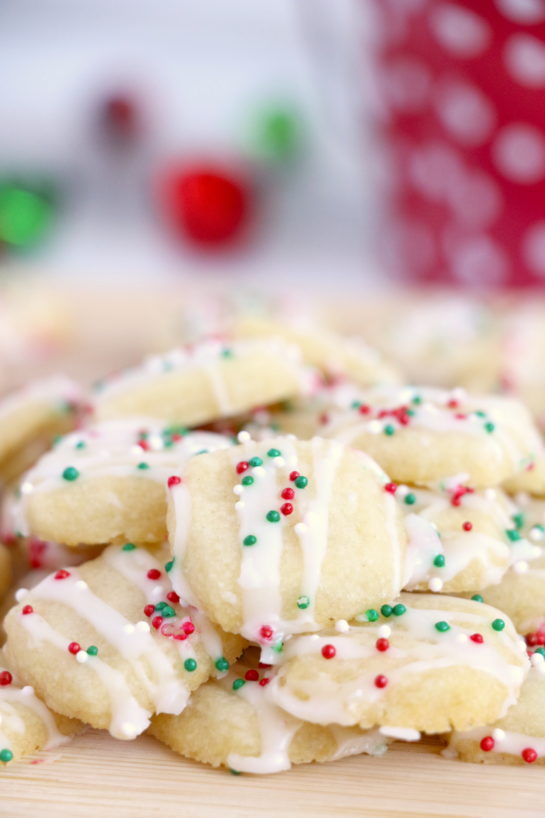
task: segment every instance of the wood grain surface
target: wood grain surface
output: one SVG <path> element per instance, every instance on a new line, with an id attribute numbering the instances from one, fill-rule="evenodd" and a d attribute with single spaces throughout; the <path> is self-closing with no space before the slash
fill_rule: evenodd
<path id="1" fill-rule="evenodd" d="M 359 756 L 324 765 L 306 765 L 272 776 L 233 775 L 181 759 L 147 735 L 134 742 L 116 742 L 108 736 L 91 730 L 75 739 L 70 745 L 5 768 L 0 774 L 0 815 L 4 818 L 134 818 L 140 816 L 163 818 L 257 818 L 263 816 L 334 818 L 440 818 L 540 818 L 545 815 L 545 767 L 514 767 L 466 764 L 441 758 L 438 744 L 397 745 L 383 758 Z"/>

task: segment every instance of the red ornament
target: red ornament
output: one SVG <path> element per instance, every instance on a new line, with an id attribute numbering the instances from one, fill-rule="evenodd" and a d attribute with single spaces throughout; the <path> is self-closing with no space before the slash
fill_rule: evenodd
<path id="1" fill-rule="evenodd" d="M 259 681 L 259 685 L 264 687 L 265 686 L 270 682 L 270 678 L 266 677 L 264 677 Z"/>
<path id="2" fill-rule="evenodd" d="M 102 105 L 101 113 L 102 127 L 109 138 L 125 142 L 131 140 L 137 135 L 140 128 L 140 124 L 137 106 L 135 100 L 125 93 L 119 93 L 111 96 L 105 99 Z"/>
<path id="3" fill-rule="evenodd" d="M 148 617 L 149 617 L 153 614 L 155 610 L 155 606 L 152 604 L 147 604 L 144 608 L 144 614 Z"/>
<path id="4" fill-rule="evenodd" d="M 60 569 L 55 573 L 54 578 L 56 580 L 62 580 L 67 578 L 70 576 L 70 572 L 64 569 Z"/>
<path id="5" fill-rule="evenodd" d="M 272 627 L 268 626 L 269 625 L 265 625 L 260 628 L 260 635 L 262 639 L 269 640 L 272 638 L 274 632 L 273 631 Z"/>
<path id="6" fill-rule="evenodd" d="M 158 580 L 161 576 L 161 571 L 157 569 L 153 568 L 147 571 L 147 577 L 152 580 Z"/>
<path id="7" fill-rule="evenodd" d="M 385 484 L 384 488 L 386 492 L 393 494 L 395 494 L 396 491 L 398 487 L 396 483 L 392 482 L 390 482 Z"/>
<path id="8" fill-rule="evenodd" d="M 492 736 L 484 736 L 480 743 L 480 747 L 483 751 L 488 752 L 492 751 L 495 746 L 495 742 Z"/>
<path id="9" fill-rule="evenodd" d="M 473 524 L 469 521 L 467 521 L 463 523 L 462 527 L 464 531 L 469 532 L 472 530 L 473 526 Z"/>
<path id="10" fill-rule="evenodd" d="M 336 648 L 331 644 L 327 644 L 323 646 L 321 651 L 322 655 L 325 659 L 333 659 L 336 655 Z"/>
<path id="11" fill-rule="evenodd" d="M 154 629 L 158 630 L 161 626 L 163 622 L 164 621 L 162 616 L 158 615 L 153 618 L 151 623 Z"/>
<path id="12" fill-rule="evenodd" d="M 301 474 L 297 471 L 292 471 L 289 476 L 290 481 L 294 482 L 300 475 Z"/>
<path id="13" fill-rule="evenodd" d="M 195 626 L 191 620 L 188 620 L 183 623 L 182 628 L 183 632 L 187 635 L 191 635 L 195 630 Z"/>
<path id="14" fill-rule="evenodd" d="M 33 613 L 33 607 L 29 605 L 25 605 L 22 609 L 22 613 L 23 615 L 27 615 Z"/>
<path id="15" fill-rule="evenodd" d="M 193 243 L 202 247 L 220 246 L 231 242 L 239 237 L 248 220 L 252 205 L 252 194 L 247 180 L 241 172 L 234 169 L 228 169 L 211 163 L 191 166 L 173 166 L 166 171 L 159 183 L 159 203 L 167 220 L 176 233 L 187 238 Z"/>

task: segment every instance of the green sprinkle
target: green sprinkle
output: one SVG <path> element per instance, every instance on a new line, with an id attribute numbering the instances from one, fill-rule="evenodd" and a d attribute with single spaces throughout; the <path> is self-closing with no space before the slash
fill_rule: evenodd
<path id="1" fill-rule="evenodd" d="M 540 647 L 535 648 L 534 653 L 538 653 L 539 654 L 545 658 L 545 647 L 540 646 Z"/>
<path id="2" fill-rule="evenodd" d="M 492 628 L 496 631 L 502 631 L 505 627 L 505 621 L 499 618 L 494 620 L 491 624 L 492 624 Z"/>
<path id="3" fill-rule="evenodd" d="M 132 551 L 136 549 L 136 545 L 132 543 L 126 543 L 122 548 L 123 551 Z"/>
<path id="4" fill-rule="evenodd" d="M 75 467 L 70 466 L 65 468 L 62 474 L 63 479 L 70 482 L 75 481 L 79 477 L 80 473 Z"/>
<path id="5" fill-rule="evenodd" d="M 232 685 L 232 689 L 236 691 L 238 690 L 246 684 L 245 680 L 241 678 L 236 678 L 238 679 L 235 679 Z"/>
<path id="6" fill-rule="evenodd" d="M 248 546 L 252 546 L 256 544 L 257 542 L 257 537 L 254 535 L 248 535 L 244 538 L 243 543 L 243 545 Z"/>
<path id="7" fill-rule="evenodd" d="M 158 611 L 162 611 L 165 607 L 169 606 L 167 605 L 169 604 L 164 601 L 159 601 L 155 606 L 155 610 Z"/>
<path id="8" fill-rule="evenodd" d="M 405 504 L 409 505 L 413 505 L 415 504 L 417 500 L 416 495 L 412 493 L 408 493 L 405 497 L 404 500 Z"/>
<path id="9" fill-rule="evenodd" d="M 55 435 L 52 439 L 52 446 L 56 447 L 62 441 L 63 437 L 63 435 Z"/>
<path id="10" fill-rule="evenodd" d="M 238 776 L 242 775 L 242 773 L 232 768 L 229 768 L 229 772 L 231 775 Z"/>
<path id="11" fill-rule="evenodd" d="M 382 606 L 380 610 L 382 615 L 387 618 L 391 616 L 393 611 L 393 610 L 392 606 L 386 604 Z"/>
<path id="12" fill-rule="evenodd" d="M 477 416 L 482 418 L 486 417 L 486 412 L 482 410 L 477 410 L 473 413 Z"/>
<path id="13" fill-rule="evenodd" d="M 76 443 L 74 448 L 77 450 L 81 450 L 87 447 L 85 446 L 87 445 L 85 441 L 82 440 L 77 443 Z"/>
<path id="14" fill-rule="evenodd" d="M 149 464 L 145 462 L 142 462 L 138 464 L 137 467 L 139 470 L 146 470 L 150 468 Z"/>
<path id="15" fill-rule="evenodd" d="M 437 554 L 433 560 L 433 565 L 437 567 L 444 567 L 446 562 L 445 557 L 443 554 Z"/>
<path id="16" fill-rule="evenodd" d="M 184 669 L 189 672 L 194 672 L 197 668 L 197 662 L 194 658 L 189 658 L 184 661 Z"/>
<path id="17" fill-rule="evenodd" d="M 409 408 L 406 410 L 406 414 L 411 417 L 413 417 L 415 414 L 415 410 Z"/>
<path id="18" fill-rule="evenodd" d="M 164 564 L 165 570 L 168 574 L 172 569 L 174 565 L 175 560 L 173 559 Z"/>
<path id="19" fill-rule="evenodd" d="M 505 533 L 507 537 L 511 542 L 515 542 L 521 539 L 521 535 L 519 531 L 515 529 L 509 529 L 505 531 Z"/>
<path id="20" fill-rule="evenodd" d="M 283 652 L 284 648 L 284 643 L 280 641 L 273 645 L 273 650 L 278 653 L 279 653 Z"/>
<path id="21" fill-rule="evenodd" d="M 470 598 L 474 601 L 482 603 L 484 602 L 484 599 L 482 595 L 478 594 L 475 594 Z"/>
<path id="22" fill-rule="evenodd" d="M 367 618 L 367 621 L 372 622 L 376 622 L 379 618 L 379 614 L 377 610 L 375 609 L 368 609 L 365 614 Z"/>
<path id="23" fill-rule="evenodd" d="M 298 608 L 303 610 L 309 607 L 310 603 L 310 599 L 307 595 L 302 595 L 297 599 L 297 603 L 296 603 Z"/>
<path id="24" fill-rule="evenodd" d="M 450 630 L 450 625 L 445 621 L 440 621 L 436 623 L 435 624 L 435 629 L 440 632 L 445 632 L 449 630 Z"/>
<path id="25" fill-rule="evenodd" d="M 94 645 L 92 645 L 87 648 L 87 654 L 91 656 L 96 656 L 98 653 L 98 647 Z"/>
<path id="26" fill-rule="evenodd" d="M 1 750 L 0 751 L 0 761 L 4 763 L 8 763 L 9 762 L 13 759 L 13 755 L 12 751 L 6 748 Z"/>
<path id="27" fill-rule="evenodd" d="M 166 603 L 161 612 L 161 615 L 166 618 L 170 618 L 175 616 L 176 614 L 173 608 L 167 604 Z"/>
<path id="28" fill-rule="evenodd" d="M 490 422 L 488 422 L 484 424 L 484 428 L 487 433 L 491 433 L 494 432 L 495 428 L 495 424 L 489 421 Z"/>
<path id="29" fill-rule="evenodd" d="M 247 486 L 251 485 L 254 483 L 254 479 L 251 475 L 247 475 L 243 477 L 241 481 L 242 485 Z"/>
<path id="30" fill-rule="evenodd" d="M 267 456 L 271 458 L 275 458 L 281 456 L 281 451 L 275 448 L 268 449 Z"/>
<path id="31" fill-rule="evenodd" d="M 412 398 L 411 402 L 415 405 L 420 405 L 422 402 L 422 398 L 420 395 L 416 395 Z"/>
<path id="32" fill-rule="evenodd" d="M 221 356 L 226 359 L 232 358 L 234 354 L 231 348 L 224 348 L 221 352 Z"/>
<path id="33" fill-rule="evenodd" d="M 303 476 L 298 476 L 294 482 L 295 486 L 300 489 L 304 489 L 308 484 L 308 480 L 307 477 Z"/>
<path id="34" fill-rule="evenodd" d="M 362 402 L 357 400 L 353 400 L 351 404 L 351 408 L 355 410 L 359 409 L 362 404 Z"/>
<path id="35" fill-rule="evenodd" d="M 398 603 L 392 608 L 392 612 L 394 616 L 401 616 L 406 613 L 406 606 L 400 603 Z"/>
<path id="36" fill-rule="evenodd" d="M 518 512 L 514 514 L 513 513 L 512 518 L 513 522 L 517 530 L 521 530 L 524 526 L 525 518 L 523 513 L 522 512 Z"/>
<path id="37" fill-rule="evenodd" d="M 229 662 L 222 656 L 215 661 L 215 666 L 218 671 L 223 672 L 227 671 L 229 668 Z"/>
<path id="38" fill-rule="evenodd" d="M 257 467 L 262 465 L 263 464 L 263 460 L 259 457 L 255 456 L 257 457 L 252 457 L 249 462 L 250 467 Z"/>
<path id="39" fill-rule="evenodd" d="M 393 436 L 395 433 L 395 428 L 392 424 L 388 424 L 384 427 L 383 431 L 385 435 L 389 436 Z"/>
<path id="40" fill-rule="evenodd" d="M 274 510 L 272 510 L 267 513 L 266 518 L 269 522 L 271 522 L 276 523 L 280 521 L 281 516 L 279 512 Z"/>

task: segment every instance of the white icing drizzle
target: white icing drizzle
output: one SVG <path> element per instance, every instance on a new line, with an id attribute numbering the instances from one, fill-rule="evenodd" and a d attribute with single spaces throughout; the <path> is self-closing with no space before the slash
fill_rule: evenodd
<path id="1" fill-rule="evenodd" d="M 383 726 L 379 728 L 380 734 L 394 739 L 412 742 L 420 740 L 421 736 L 420 731 L 411 728 L 392 726 Z"/>
<path id="2" fill-rule="evenodd" d="M 43 404 L 60 410 L 62 401 L 68 401 L 76 403 L 81 402 L 83 396 L 82 391 L 76 383 L 61 375 L 57 375 L 45 379 L 32 381 L 19 390 L 9 394 L 0 400 L 0 423 L 5 420 L 25 406 L 33 404 Z"/>
<path id="3" fill-rule="evenodd" d="M 494 730 L 491 726 L 472 729 L 468 731 L 460 731 L 452 734 L 452 741 L 449 746 L 449 750 L 455 750 L 456 742 L 460 740 L 469 740 L 479 743 L 486 736 L 492 735 L 494 739 L 494 748 L 488 753 L 492 756 L 495 753 L 501 753 L 520 756 L 523 750 L 527 748 L 531 748 L 535 750 L 540 758 L 545 756 L 545 736 L 537 736 L 513 731 L 499 730 Z"/>

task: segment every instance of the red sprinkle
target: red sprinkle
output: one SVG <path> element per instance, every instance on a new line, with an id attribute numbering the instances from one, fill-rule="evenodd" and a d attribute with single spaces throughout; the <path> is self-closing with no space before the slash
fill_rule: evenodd
<path id="1" fill-rule="evenodd" d="M 148 442 L 144 439 L 138 441 L 137 445 L 144 451 L 149 451 L 149 446 Z"/>
<path id="2" fill-rule="evenodd" d="M 235 466 L 237 474 L 241 474 L 248 470 L 250 464 L 246 461 L 241 461 Z"/>
<path id="3" fill-rule="evenodd" d="M 480 747 L 483 751 L 488 752 L 492 751 L 495 746 L 495 742 L 492 736 L 484 736 L 480 743 Z"/>
<path id="4" fill-rule="evenodd" d="M 0 686 L 7 686 L 11 684 L 13 679 L 12 675 L 9 671 L 5 670 L 1 672 L 0 673 Z"/>
<path id="5" fill-rule="evenodd" d="M 33 613 L 33 607 L 29 605 L 25 605 L 22 609 L 22 613 L 23 615 L 27 615 Z"/>
<path id="6" fill-rule="evenodd" d="M 280 509 L 281 513 L 285 516 L 290 516 L 293 512 L 293 506 L 291 503 L 287 502 L 281 505 Z"/>
<path id="7" fill-rule="evenodd" d="M 273 628 L 267 625 L 265 625 L 260 628 L 260 634 L 261 638 L 268 640 L 272 638 L 273 634 Z"/>
<path id="8" fill-rule="evenodd" d="M 473 528 L 473 524 L 469 521 L 465 521 L 462 525 L 463 530 L 467 532 L 471 531 Z"/>
<path id="9" fill-rule="evenodd" d="M 265 677 L 259 681 L 259 685 L 261 686 L 265 686 L 269 683 L 270 679 L 271 678 Z"/>
<path id="10" fill-rule="evenodd" d="M 370 411 L 370 407 L 365 404 L 363 404 L 358 407 L 358 412 L 363 415 L 367 415 Z"/>
<path id="11" fill-rule="evenodd" d="M 174 604 L 178 604 L 180 602 L 180 598 L 178 594 L 174 591 L 169 591 L 166 596 L 166 599 Z"/>
<path id="12" fill-rule="evenodd" d="M 163 622 L 164 621 L 162 616 L 155 616 L 152 620 L 151 625 L 157 630 L 160 628 Z"/>
<path id="13" fill-rule="evenodd" d="M 259 677 L 259 674 L 257 670 L 253 669 L 249 669 L 245 674 L 244 678 L 248 681 L 258 681 Z"/>
<path id="14" fill-rule="evenodd" d="M 384 652 L 388 650 L 390 646 L 390 644 L 387 638 L 379 638 L 376 642 L 376 649 L 381 652 Z"/>
<path id="15" fill-rule="evenodd" d="M 153 614 L 155 610 L 155 606 L 152 604 L 147 604 L 144 608 L 144 614 L 148 617 L 149 617 Z"/>
<path id="16" fill-rule="evenodd" d="M 75 655 L 80 652 L 81 648 L 80 644 L 76 642 L 71 642 L 68 646 L 68 650 L 71 654 Z"/>
<path id="17" fill-rule="evenodd" d="M 294 498 L 295 494 L 295 491 L 291 488 L 289 487 L 284 489 L 281 493 L 281 497 L 286 500 L 290 500 Z"/>
<path id="18" fill-rule="evenodd" d="M 58 580 L 62 580 L 67 578 L 70 576 L 70 572 L 64 569 L 60 569 L 55 573 L 54 578 L 54 579 Z"/>
<path id="19" fill-rule="evenodd" d="M 327 644 L 323 646 L 321 651 L 322 655 L 325 659 L 333 659 L 336 655 L 336 648 L 331 644 Z"/>
<path id="20" fill-rule="evenodd" d="M 183 623 L 182 628 L 183 632 L 187 635 L 191 635 L 195 630 L 195 626 L 191 620 L 188 620 Z"/>
<path id="21" fill-rule="evenodd" d="M 377 688 L 384 688 L 387 686 L 388 682 L 388 678 L 384 675 L 377 675 L 375 678 L 374 683 Z"/>
<path id="22" fill-rule="evenodd" d="M 295 481 L 300 475 L 301 474 L 297 471 L 292 471 L 289 476 L 290 481 Z"/>
<path id="23" fill-rule="evenodd" d="M 485 641 L 484 640 L 483 636 L 479 633 L 475 633 L 470 636 L 470 640 L 471 640 L 476 643 L 481 644 Z"/>
<path id="24" fill-rule="evenodd" d="M 182 631 L 183 632 L 178 632 L 173 634 L 173 638 L 179 641 L 183 641 L 187 639 L 187 634 Z"/>
<path id="25" fill-rule="evenodd" d="M 161 576 L 161 571 L 158 569 L 152 568 L 154 569 L 150 569 L 147 573 L 147 577 L 152 580 L 156 580 L 160 578 Z"/>
<path id="26" fill-rule="evenodd" d="M 173 475 L 175 476 L 170 476 L 167 481 L 167 484 L 169 488 L 179 485 L 182 481 L 180 477 Z"/>
<path id="27" fill-rule="evenodd" d="M 454 399 L 450 399 L 447 403 L 447 407 L 453 409 L 458 408 L 459 404 L 458 400 Z"/>
<path id="28" fill-rule="evenodd" d="M 538 757 L 538 754 L 535 749 L 529 747 L 524 749 L 521 753 L 523 760 L 527 763 L 532 763 L 536 761 Z"/>
<path id="29" fill-rule="evenodd" d="M 393 482 L 389 482 L 384 485 L 384 490 L 389 493 L 394 494 L 397 490 L 398 486 L 397 484 Z"/>
<path id="30" fill-rule="evenodd" d="M 259 668 L 264 669 L 268 669 L 272 667 L 272 665 L 267 663 L 259 662 L 258 665 Z"/>

